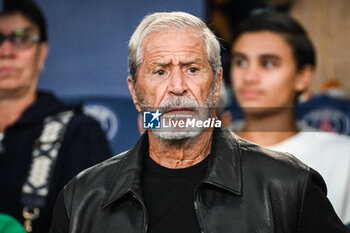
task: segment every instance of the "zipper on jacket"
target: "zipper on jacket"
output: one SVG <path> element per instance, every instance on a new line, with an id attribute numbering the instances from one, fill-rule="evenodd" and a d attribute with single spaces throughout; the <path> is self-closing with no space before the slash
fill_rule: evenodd
<path id="1" fill-rule="evenodd" d="M 194 205 L 195 210 L 199 224 L 200 229 L 201 233 L 205 233 L 203 221 L 201 211 L 199 205 L 199 191 L 201 184 L 199 184 L 196 188 L 195 192 L 195 196 Z"/>
<path id="2" fill-rule="evenodd" d="M 144 220 L 145 226 L 144 224 L 144 229 L 143 233 L 146 233 L 148 229 L 148 216 L 146 208 L 143 202 L 141 197 L 137 194 L 133 192 L 133 196 L 139 201 L 143 209 L 144 216 Z"/>

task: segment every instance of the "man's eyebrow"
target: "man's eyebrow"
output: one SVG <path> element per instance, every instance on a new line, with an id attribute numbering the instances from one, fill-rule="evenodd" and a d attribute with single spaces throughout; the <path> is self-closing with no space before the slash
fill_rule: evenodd
<path id="1" fill-rule="evenodd" d="M 266 53 L 268 54 L 263 54 L 259 55 L 259 58 L 262 59 L 279 60 L 281 60 L 281 57 L 278 55 L 274 54 L 270 54 Z M 231 58 L 242 58 L 246 59 L 247 57 L 246 55 L 240 52 L 233 52 L 231 56 L 233 57 Z"/>
<path id="2" fill-rule="evenodd" d="M 153 66 L 158 66 L 165 67 L 163 66 L 168 66 L 172 63 L 170 61 L 168 62 L 158 62 L 154 61 L 156 62 L 151 62 L 150 65 Z"/>
<path id="3" fill-rule="evenodd" d="M 282 59 L 281 57 L 275 54 L 261 54 L 263 55 L 258 56 L 262 59 L 277 60 L 278 61 Z"/>
<path id="4" fill-rule="evenodd" d="M 246 58 L 248 57 L 244 54 L 243 53 L 234 51 L 234 52 L 231 53 L 231 58 Z"/>
<path id="5" fill-rule="evenodd" d="M 187 66 L 193 64 L 202 64 L 203 62 L 203 60 L 199 58 L 195 58 L 197 59 L 181 62 L 179 63 L 182 65 Z"/>
<path id="6" fill-rule="evenodd" d="M 179 63 L 183 66 L 187 66 L 193 64 L 202 64 L 203 62 L 203 60 L 199 58 L 197 58 L 193 60 L 184 61 Z M 173 63 L 171 61 L 167 62 L 162 62 L 154 61 L 156 62 L 151 62 L 150 65 L 153 66 L 160 66 L 162 67 L 169 66 Z"/>

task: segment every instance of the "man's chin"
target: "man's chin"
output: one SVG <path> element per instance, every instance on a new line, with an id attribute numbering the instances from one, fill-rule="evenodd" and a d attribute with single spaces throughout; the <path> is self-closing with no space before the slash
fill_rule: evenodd
<path id="1" fill-rule="evenodd" d="M 12 88 L 4 88 L 0 87 L 0 99 L 15 99 L 20 97 L 26 94 L 29 89 L 29 88 L 24 87 Z"/>
<path id="2" fill-rule="evenodd" d="M 260 118 L 275 115 L 279 113 L 285 111 L 289 111 L 294 109 L 292 107 L 286 108 L 288 107 L 252 107 L 250 108 L 244 108 L 243 111 L 244 112 L 246 116 L 257 118 Z"/>

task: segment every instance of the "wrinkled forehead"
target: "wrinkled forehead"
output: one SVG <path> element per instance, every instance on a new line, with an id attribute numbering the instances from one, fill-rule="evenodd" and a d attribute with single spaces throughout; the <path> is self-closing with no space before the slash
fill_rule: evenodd
<path id="1" fill-rule="evenodd" d="M 183 29 L 173 28 L 167 28 L 169 29 L 155 30 L 148 33 L 145 37 L 143 41 L 141 46 L 141 50 L 143 54 L 151 53 L 157 50 L 166 50 L 175 52 L 181 50 L 187 50 L 195 52 L 200 53 L 206 54 L 206 48 L 204 39 L 203 35 L 201 31 L 197 29 L 187 28 Z"/>
<path id="2" fill-rule="evenodd" d="M 15 13 L 8 13 L 0 14 L 0 33 L 5 34 L 9 34 L 13 32 L 14 30 L 19 29 L 29 28 L 33 30 L 34 32 L 38 33 L 39 29 L 37 25 L 36 25 L 29 19 L 25 16 L 20 13 L 19 13 L 13 12 Z"/>

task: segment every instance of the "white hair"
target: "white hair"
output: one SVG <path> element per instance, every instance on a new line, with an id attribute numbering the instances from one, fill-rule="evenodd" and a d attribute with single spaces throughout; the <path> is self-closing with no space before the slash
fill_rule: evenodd
<path id="1" fill-rule="evenodd" d="M 207 57 L 214 73 L 215 78 L 221 69 L 220 43 L 214 34 L 200 18 L 184 12 L 158 12 L 146 16 L 137 27 L 130 39 L 128 47 L 128 57 L 129 71 L 135 86 L 138 73 L 138 70 L 143 60 L 142 49 L 142 43 L 149 33 L 156 31 L 175 29 L 185 30 L 192 29 L 200 31 L 205 43 Z"/>

